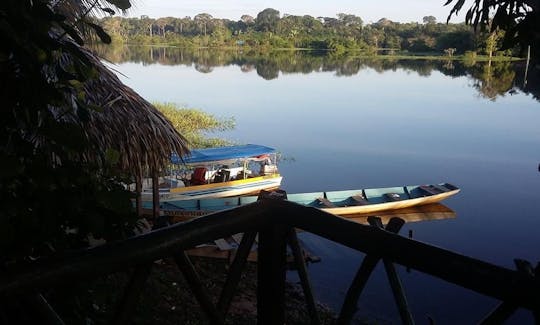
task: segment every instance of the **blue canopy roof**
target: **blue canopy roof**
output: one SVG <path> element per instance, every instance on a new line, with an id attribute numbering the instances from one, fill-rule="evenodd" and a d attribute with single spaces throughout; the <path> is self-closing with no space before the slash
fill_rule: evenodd
<path id="1" fill-rule="evenodd" d="M 275 149 L 261 145 L 251 144 L 244 145 L 201 149 L 191 150 L 190 155 L 184 156 L 183 159 L 184 163 L 188 164 L 205 163 L 244 158 L 255 157 L 266 154 L 274 153 Z M 178 155 L 174 154 L 170 157 L 173 164 L 180 164 L 183 162 Z"/>

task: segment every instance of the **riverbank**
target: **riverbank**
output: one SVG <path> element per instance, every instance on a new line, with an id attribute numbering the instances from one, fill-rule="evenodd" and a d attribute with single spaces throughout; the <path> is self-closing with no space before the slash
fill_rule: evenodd
<path id="1" fill-rule="evenodd" d="M 507 56 L 499 54 L 491 56 L 479 54 L 476 52 L 467 52 L 450 56 L 444 53 L 434 52 L 418 52 L 398 51 L 390 49 L 381 48 L 377 49 L 356 49 L 336 50 L 312 48 L 308 48 L 259 46 L 219 46 L 215 47 L 209 46 L 187 46 L 175 43 L 152 43 L 126 42 L 116 41 L 109 47 L 101 48 L 102 51 L 114 51 L 114 48 L 131 47 L 168 48 L 181 50 L 190 52 L 209 51 L 213 51 L 217 53 L 235 52 L 242 53 L 247 56 L 254 55 L 266 55 L 271 53 L 288 52 L 300 52 L 313 53 L 338 57 L 385 60 L 418 60 L 441 61 L 461 61 L 474 63 L 479 62 L 497 62 L 520 61 L 526 60 L 526 58 L 511 56 Z"/>
<path id="2" fill-rule="evenodd" d="M 147 281 L 132 317 L 133 324 L 208 324 L 207 319 L 174 261 L 169 259 L 165 259 L 154 263 L 151 274 Z M 49 300 L 66 323 L 106 324 L 111 320 L 114 314 L 114 309 L 120 299 L 128 279 L 127 275 L 123 273 L 117 273 L 90 283 L 83 283 L 63 290 L 50 295 Z M 245 268 L 243 274 L 226 319 L 226 324 L 257 324 L 256 299 L 257 273 L 255 263 L 248 263 Z M 228 269 L 227 260 L 193 257 L 192 261 L 205 288 L 215 302 L 218 298 L 225 280 Z M 306 309 L 303 293 L 298 285 L 287 283 L 286 290 L 286 318 L 287 324 L 302 324 L 309 323 L 309 315 Z M 321 324 L 333 324 L 335 315 L 328 308 L 320 304 L 318 306 Z"/>

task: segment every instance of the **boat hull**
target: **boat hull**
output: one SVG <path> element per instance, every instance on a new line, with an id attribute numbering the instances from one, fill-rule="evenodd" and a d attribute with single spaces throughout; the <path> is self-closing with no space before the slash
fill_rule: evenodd
<path id="1" fill-rule="evenodd" d="M 448 183 L 442 184 L 386 188 L 323 192 L 288 194 L 288 200 L 309 207 L 317 208 L 329 213 L 350 218 L 360 215 L 379 215 L 391 211 L 395 211 L 438 203 L 458 193 L 460 189 Z M 163 200 L 160 209 L 167 215 L 172 217 L 176 221 L 183 221 L 206 214 L 252 203 L 257 200 L 257 196 L 243 196 L 237 197 L 221 198 L 217 197 L 192 200 Z"/>
<path id="2" fill-rule="evenodd" d="M 457 189 L 448 192 L 422 197 L 415 198 L 399 201 L 382 203 L 376 204 L 330 208 L 320 208 L 324 211 L 336 215 L 346 215 L 368 213 L 409 208 L 410 207 L 435 203 L 438 203 L 443 200 L 458 193 L 461 190 Z"/>
<path id="3" fill-rule="evenodd" d="M 180 200 L 191 200 L 211 198 L 220 198 L 256 194 L 263 190 L 270 190 L 277 189 L 281 185 L 282 177 L 279 175 L 271 175 L 267 176 L 262 176 L 238 180 L 200 185 L 184 187 L 173 188 L 168 191 L 160 191 L 160 202 Z M 146 192 L 142 194 L 142 201 L 152 201 L 152 193 Z"/>

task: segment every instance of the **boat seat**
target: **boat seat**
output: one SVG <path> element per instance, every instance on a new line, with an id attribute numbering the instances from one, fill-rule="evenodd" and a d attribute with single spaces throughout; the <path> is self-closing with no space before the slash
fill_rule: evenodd
<path id="1" fill-rule="evenodd" d="M 226 182 L 230 180 L 230 171 L 223 169 L 222 169 L 218 171 L 214 178 L 214 182 L 216 183 L 221 182 Z"/>
<path id="2" fill-rule="evenodd" d="M 383 195 L 385 199 L 389 202 L 395 201 L 399 201 L 402 200 L 401 196 L 399 194 L 395 193 L 386 193 Z"/>
<path id="3" fill-rule="evenodd" d="M 196 167 L 191 178 L 191 184 L 194 185 L 199 185 L 206 184 L 206 173 L 207 169 L 204 167 Z"/>
<path id="4" fill-rule="evenodd" d="M 423 185 L 419 186 L 420 189 L 430 195 L 432 195 L 439 194 L 443 192 L 441 189 L 437 188 L 432 185 Z"/>
<path id="5" fill-rule="evenodd" d="M 353 204 L 356 205 L 366 205 L 370 204 L 370 202 L 362 196 L 360 195 L 354 195 L 350 197 Z"/>
<path id="6" fill-rule="evenodd" d="M 431 186 L 441 191 L 442 192 L 447 192 L 448 190 L 448 188 L 447 187 L 436 184 Z"/>
<path id="7" fill-rule="evenodd" d="M 326 208 L 331 208 L 335 207 L 335 205 L 327 199 L 323 197 L 318 197 L 316 200 L 319 204 L 324 206 Z"/>
<path id="8" fill-rule="evenodd" d="M 448 183 L 444 183 L 443 185 L 450 190 L 457 190 L 458 188 L 458 187 L 452 184 Z"/>

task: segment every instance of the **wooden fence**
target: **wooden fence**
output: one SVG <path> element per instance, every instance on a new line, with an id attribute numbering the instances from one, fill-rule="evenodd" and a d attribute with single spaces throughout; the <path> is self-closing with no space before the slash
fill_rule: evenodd
<path id="1" fill-rule="evenodd" d="M 352 319 L 361 292 L 379 260 L 383 262 L 402 321 L 406 325 L 414 322 L 393 263 L 408 267 L 501 301 L 500 305 L 486 316 L 482 323 L 500 323 L 511 316 L 519 307 L 532 311 L 536 321 L 540 323 L 540 267 L 533 268 L 527 261 L 516 260 L 517 270 L 511 270 L 397 235 L 404 221 L 393 217 L 384 229 L 379 218 L 369 218 L 370 226 L 358 224 L 313 208 L 309 208 L 284 200 L 286 193 L 274 192 L 265 194 L 255 203 L 177 224 L 120 242 L 116 242 L 83 251 L 79 254 L 60 260 L 44 261 L 0 278 L 0 300 L 23 296 L 30 297 L 39 308 L 47 314 L 49 323 L 62 324 L 61 319 L 40 293 L 57 286 L 94 278 L 131 268 L 135 269 L 124 291 L 122 300 L 111 323 L 118 324 L 128 323 L 155 260 L 173 256 L 210 323 L 222 324 L 225 318 L 251 248 L 258 233 L 257 315 L 259 324 L 284 324 L 284 313 L 287 245 L 291 248 L 300 278 L 312 324 L 319 323 L 309 279 L 296 235 L 295 227 L 310 232 L 367 254 L 346 295 L 337 323 L 346 325 Z M 214 304 L 201 282 L 185 251 L 197 245 L 233 235 L 238 233 L 244 233 L 218 301 Z"/>

